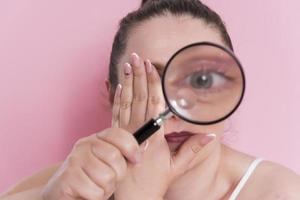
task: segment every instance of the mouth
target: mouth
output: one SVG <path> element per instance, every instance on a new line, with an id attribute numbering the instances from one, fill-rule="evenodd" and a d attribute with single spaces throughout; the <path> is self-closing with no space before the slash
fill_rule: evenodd
<path id="1" fill-rule="evenodd" d="M 194 135 L 196 134 L 190 132 L 184 131 L 180 131 L 182 132 L 172 132 L 165 135 L 165 138 L 168 143 L 182 143 L 184 142 L 189 138 Z"/>

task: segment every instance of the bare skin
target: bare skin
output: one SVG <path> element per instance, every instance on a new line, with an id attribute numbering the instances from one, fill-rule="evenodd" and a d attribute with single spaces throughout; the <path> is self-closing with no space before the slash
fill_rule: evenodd
<path id="1" fill-rule="evenodd" d="M 164 178 L 160 179 L 149 177 L 151 182 L 156 181 L 164 184 L 151 184 L 152 187 L 157 186 L 154 190 L 146 192 L 155 193 L 152 199 L 160 199 L 175 200 L 180 199 L 193 200 L 205 198 L 209 200 L 228 199 L 240 179 L 249 165 L 253 161 L 253 157 L 239 152 L 228 147 L 221 143 L 220 138 L 224 128 L 224 122 L 208 126 L 198 126 L 187 123 L 174 117 L 166 122 L 163 129 L 156 138 L 149 140 L 149 146 L 142 155 L 141 167 L 133 166 L 134 160 L 133 155 L 120 144 L 114 144 L 120 149 L 120 153 L 126 158 L 127 169 L 117 182 L 119 188 L 112 188 L 117 200 L 129 195 L 126 190 L 132 191 L 137 187 L 128 177 L 129 171 L 137 177 L 141 177 L 146 174 L 159 174 L 168 173 L 173 179 Z M 126 131 L 131 132 L 149 118 L 155 116 L 165 108 L 162 99 L 161 89 L 158 75 L 167 61 L 174 52 L 187 44 L 195 42 L 208 41 L 225 46 L 217 30 L 198 19 L 193 19 L 188 16 L 176 17 L 168 15 L 154 18 L 143 23 L 131 31 L 126 51 L 120 61 L 119 72 L 119 79 L 122 84 L 122 89 L 119 99 L 112 95 L 111 101 L 113 105 L 113 116 L 112 125 L 115 129 L 108 129 L 110 139 L 100 134 L 100 141 L 92 135 L 90 139 L 99 142 L 107 141 L 111 143 L 123 141 L 113 137 L 115 130 L 121 128 L 128 139 L 122 140 L 131 144 L 129 149 L 137 148 Z M 300 199 L 300 179 L 298 175 L 286 168 L 272 162 L 264 161 L 257 168 L 240 194 L 238 199 L 248 200 L 259 199 L 296 199 Z M 4 199 L 41 199 L 41 193 L 45 192 L 45 188 L 55 193 L 54 188 L 63 182 L 52 177 L 59 172 L 64 173 L 63 166 L 59 164 L 42 171 L 26 179 L 7 192 Z M 177 130 L 187 130 L 198 134 L 199 138 L 188 140 L 180 149 L 178 144 L 169 144 L 163 141 L 163 135 Z M 162 164 L 158 169 L 143 167 L 143 163 L 153 167 L 162 162 L 149 158 L 156 153 L 165 155 L 164 159 L 177 159 L 181 165 L 177 170 L 169 170 L 167 164 Z M 189 150 L 194 149 L 195 141 L 199 140 L 209 133 L 214 133 L 216 137 L 198 147 L 195 155 Z M 131 66 L 133 71 L 130 78 L 123 75 L 123 65 L 128 62 Z M 134 51 L 141 61 L 149 60 L 148 64 L 138 66 L 133 62 Z M 177 158 L 171 158 L 162 152 L 176 153 L 180 152 Z M 79 155 L 79 144 L 69 155 Z M 153 63 L 152 74 L 147 74 L 147 67 L 151 66 L 149 62 Z M 111 85 L 107 83 L 108 91 L 114 95 Z M 146 193 L 135 191 L 141 199 Z M 159 147 L 155 148 L 158 143 L 167 148 L 163 149 Z M 92 181 L 97 182 L 97 178 L 90 177 Z M 139 184 L 145 184 L 146 189 L 147 182 L 140 181 Z M 50 177 L 55 184 L 49 184 Z M 187 167 L 188 170 L 182 171 L 182 167 Z M 123 102 L 130 102 L 130 107 Z M 130 196 L 126 199 L 135 199 Z M 152 87 L 151 91 L 146 89 Z M 137 98 L 139 101 L 132 100 Z"/>

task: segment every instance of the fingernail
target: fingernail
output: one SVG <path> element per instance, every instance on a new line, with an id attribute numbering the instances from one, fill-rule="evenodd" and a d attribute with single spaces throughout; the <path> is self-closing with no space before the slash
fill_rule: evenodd
<path id="1" fill-rule="evenodd" d="M 130 64 L 129 63 L 125 63 L 124 66 L 124 73 L 126 76 L 130 75 L 132 70 Z"/>
<path id="2" fill-rule="evenodd" d="M 150 61 L 150 60 L 147 59 L 145 65 L 146 65 L 146 69 L 147 73 L 151 73 L 153 68 L 152 69 L 152 65 Z"/>
<path id="3" fill-rule="evenodd" d="M 131 62 L 134 66 L 139 67 L 140 63 L 139 62 L 139 57 L 136 53 L 132 53 L 131 60 Z"/>
<path id="4" fill-rule="evenodd" d="M 216 135 L 214 134 L 209 134 L 205 135 L 199 142 L 201 143 L 199 144 L 203 146 L 207 144 L 216 138 Z"/>
<path id="5" fill-rule="evenodd" d="M 118 84 L 116 90 L 116 96 L 119 97 L 121 96 L 122 85 L 120 84 Z"/>

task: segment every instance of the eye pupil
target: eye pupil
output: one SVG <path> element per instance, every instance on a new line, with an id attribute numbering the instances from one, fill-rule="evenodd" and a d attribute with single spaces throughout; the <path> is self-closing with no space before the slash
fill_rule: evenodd
<path id="1" fill-rule="evenodd" d="M 213 79 L 212 75 L 205 73 L 207 74 L 196 74 L 191 77 L 191 83 L 193 87 L 198 88 L 202 88 L 206 89 L 211 87 L 213 83 Z"/>

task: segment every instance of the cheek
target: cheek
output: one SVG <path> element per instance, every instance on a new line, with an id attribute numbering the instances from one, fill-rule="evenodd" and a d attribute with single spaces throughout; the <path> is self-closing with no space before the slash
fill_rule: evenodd
<path id="1" fill-rule="evenodd" d="M 218 136 L 222 135 L 222 134 L 224 131 L 224 122 L 221 122 L 213 125 L 203 126 L 198 126 L 198 129 L 201 130 L 202 130 L 207 133 L 213 133 L 217 135 Z"/>

